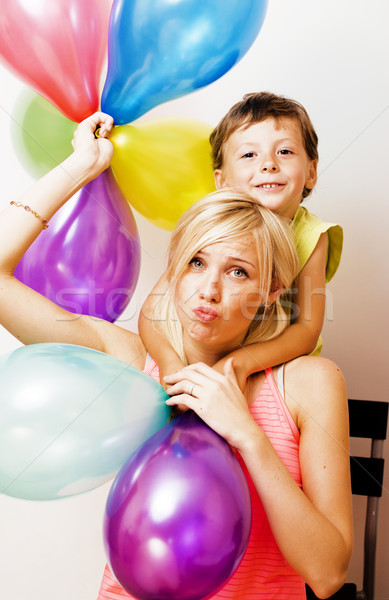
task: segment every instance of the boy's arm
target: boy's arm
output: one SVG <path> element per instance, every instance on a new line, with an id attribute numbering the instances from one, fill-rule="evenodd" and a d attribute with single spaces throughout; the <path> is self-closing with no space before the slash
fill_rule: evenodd
<path id="1" fill-rule="evenodd" d="M 298 276 L 296 300 L 292 307 L 292 324 L 276 338 L 242 347 L 215 364 L 214 367 L 222 373 L 224 363 L 229 357 L 234 356 L 234 366 L 239 386 L 243 389 L 249 375 L 273 366 L 287 362 L 299 356 L 309 354 L 314 350 L 322 328 L 325 310 L 325 274 L 327 255 L 327 234 L 323 233 L 320 238 L 312 254 Z"/>
<path id="2" fill-rule="evenodd" d="M 147 351 L 158 364 L 160 371 L 160 380 L 162 385 L 166 386 L 163 381 L 163 377 L 182 369 L 185 365 L 168 341 L 163 333 L 159 323 L 153 317 L 154 310 L 160 296 L 166 292 L 167 284 L 166 276 L 162 275 L 144 303 L 140 312 L 138 324 L 139 333 L 145 346 Z"/>

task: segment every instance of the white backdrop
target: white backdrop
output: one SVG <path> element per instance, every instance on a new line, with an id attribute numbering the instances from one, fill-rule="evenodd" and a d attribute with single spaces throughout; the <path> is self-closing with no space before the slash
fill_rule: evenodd
<path id="1" fill-rule="evenodd" d="M 389 127 L 389 90 L 388 75 L 389 39 L 389 4 L 384 0 L 274 0 L 270 0 L 267 17 L 258 38 L 241 62 L 217 82 L 191 95 L 154 109 L 146 118 L 164 115 L 194 117 L 215 125 L 228 108 L 246 92 L 266 90 L 290 96 L 302 102 L 310 114 L 319 136 L 320 163 L 318 185 L 306 206 L 325 220 L 338 222 L 344 227 L 345 243 L 341 266 L 333 282 L 329 285 L 327 318 L 324 329 L 324 354 L 337 362 L 345 373 L 350 397 L 388 400 L 387 385 L 388 352 L 385 341 L 389 331 L 385 302 L 389 295 L 388 260 L 389 249 L 387 225 L 389 206 L 386 157 Z M 0 496 L 0 578 L 3 598 L 12 600 L 95 600 L 104 564 L 101 528 L 103 511 L 109 484 L 85 495 L 56 502 L 36 503 Z M 1 206 L 18 196 L 31 182 L 13 149 L 9 128 L 15 101 L 23 85 L 0 66 Z M 168 233 L 158 229 L 136 214 L 143 248 L 141 275 L 135 295 L 125 314 L 125 327 L 136 328 L 137 313 L 147 293 L 163 269 Z M 389 469 L 388 465 L 380 512 L 376 600 L 389 600 L 389 573 L 387 567 L 389 552 Z M 361 582 L 361 547 L 356 546 L 348 578 Z M 20 345 L 8 333 L 0 328 L 0 352 L 5 353 Z M 355 528 L 358 536 L 362 525 L 364 500 L 355 501 Z M 388 443 L 385 456 L 389 459 Z"/>

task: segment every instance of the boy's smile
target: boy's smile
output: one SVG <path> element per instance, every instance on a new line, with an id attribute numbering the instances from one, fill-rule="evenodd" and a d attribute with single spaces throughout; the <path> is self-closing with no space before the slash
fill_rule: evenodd
<path id="1" fill-rule="evenodd" d="M 317 163 L 309 159 L 304 147 L 300 125 L 295 119 L 287 117 L 276 120 L 271 117 L 260 122 L 255 123 L 246 128 L 242 127 L 233 132 L 223 146 L 223 167 L 214 171 L 217 190 L 224 187 L 236 187 L 245 191 L 266 207 L 280 214 L 293 218 L 301 201 L 304 187 L 312 189 L 316 182 L 316 175 Z"/>

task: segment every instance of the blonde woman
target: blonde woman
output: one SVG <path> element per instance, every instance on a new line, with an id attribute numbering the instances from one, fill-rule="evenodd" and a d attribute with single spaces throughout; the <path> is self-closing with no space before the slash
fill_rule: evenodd
<path id="1" fill-rule="evenodd" d="M 277 335 L 285 323 L 279 295 L 290 287 L 297 271 L 297 261 L 288 226 L 277 217 L 244 194 L 227 190 L 207 197 L 188 210 L 173 233 L 168 266 L 169 289 L 154 317 L 162 322 L 168 337 L 187 365 L 180 371 L 166 378 L 171 405 L 181 404 L 193 410 L 235 449 L 249 483 L 253 510 L 253 523 L 248 548 L 236 572 L 215 598 L 246 600 L 253 598 L 305 599 L 304 582 L 308 582 L 319 597 L 325 598 L 341 586 L 345 578 L 352 547 L 351 501 L 349 476 L 347 403 L 344 381 L 338 368 L 330 361 L 316 357 L 302 357 L 279 367 L 251 376 L 243 394 L 236 381 L 232 360 L 226 361 L 223 375 L 212 369 L 212 365 L 236 348 Z M 73 193 L 108 166 L 112 155 L 112 146 L 107 138 L 113 119 L 99 112 L 80 124 L 75 135 L 73 154 L 32 188 L 19 202 L 34 209 L 33 215 L 13 205 L 3 212 L 0 224 L 0 309 L 2 324 L 24 343 L 63 342 L 83 345 L 108 353 L 141 369 L 145 368 L 146 353 L 139 336 L 113 324 L 83 316 L 77 318 L 17 281 L 12 274 L 20 258 L 42 229 L 42 218 L 48 220 Z M 100 600 L 129 597 L 106 568 L 99 596 Z M 152 362 L 145 371 L 158 379 L 158 367 Z M 101 138 L 95 140 L 94 131 L 99 125 Z"/>

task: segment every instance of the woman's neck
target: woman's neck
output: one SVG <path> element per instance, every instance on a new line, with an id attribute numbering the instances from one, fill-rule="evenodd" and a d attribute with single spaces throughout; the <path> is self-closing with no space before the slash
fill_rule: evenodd
<path id="1" fill-rule="evenodd" d="M 234 350 L 234 348 L 228 349 L 226 352 L 226 347 L 221 348 L 209 347 L 203 344 L 197 344 L 191 340 L 184 342 L 184 348 L 185 354 L 189 364 L 200 362 L 204 363 L 210 366 L 212 366 L 219 360 L 223 358 L 228 354 Z"/>

